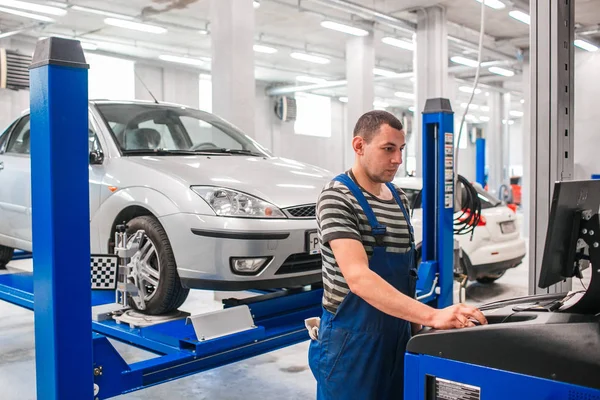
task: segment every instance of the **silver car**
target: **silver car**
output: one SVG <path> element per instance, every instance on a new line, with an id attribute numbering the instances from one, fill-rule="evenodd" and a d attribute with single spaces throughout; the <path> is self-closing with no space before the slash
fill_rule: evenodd
<path id="1" fill-rule="evenodd" d="M 89 174 L 91 250 L 93 254 L 113 254 L 116 226 L 126 223 L 131 234 L 142 229 L 145 233 L 138 254 L 132 259 L 139 264 L 138 288 L 146 303 L 146 313 L 161 314 L 178 308 L 185 300 L 190 288 L 217 290 L 265 289 L 302 286 L 321 282 L 321 262 L 316 232 L 315 203 L 321 189 L 332 176 L 328 171 L 292 160 L 271 156 L 265 148 L 227 122 L 211 114 L 182 106 L 141 102 L 91 101 L 89 108 Z M 29 115 L 25 112 L 0 137 L 0 268 L 11 259 L 13 249 L 32 250 L 29 141 Z"/>

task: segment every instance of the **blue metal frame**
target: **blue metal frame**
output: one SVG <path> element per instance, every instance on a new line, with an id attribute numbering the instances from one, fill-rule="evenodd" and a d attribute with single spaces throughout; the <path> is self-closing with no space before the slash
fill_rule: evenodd
<path id="1" fill-rule="evenodd" d="M 476 181 L 485 188 L 486 182 L 485 169 L 485 165 L 486 139 L 482 138 L 477 138 L 476 141 Z"/>
<path id="2" fill-rule="evenodd" d="M 453 111 L 431 112 L 424 111 L 423 116 L 423 192 L 422 197 L 423 219 L 422 261 L 419 271 L 418 294 L 430 292 L 437 272 L 438 278 L 439 294 L 434 293 L 426 299 L 420 300 L 438 308 L 443 308 L 453 304 L 453 233 L 454 195 L 454 116 Z"/>
<path id="3" fill-rule="evenodd" d="M 32 253 L 21 250 L 15 250 L 15 251 L 12 258 L 14 260 L 28 259 L 32 258 Z"/>
<path id="4" fill-rule="evenodd" d="M 428 399 L 425 392 L 426 388 L 426 376 L 431 376 L 461 383 L 481 388 L 481 400 L 521 400 L 542 399 L 546 400 L 581 399 L 595 399 L 600 398 L 600 390 L 597 390 L 552 380 L 529 376 L 441 358 L 425 355 L 419 355 L 407 353 L 405 357 L 405 386 L 404 399 Z"/>
<path id="5" fill-rule="evenodd" d="M 33 261 L 36 266 L 33 285 L 38 300 L 34 306 L 35 325 L 37 397 L 41 399 L 84 399 L 93 397 L 93 381 L 91 371 L 81 366 L 92 365 L 91 322 L 90 269 L 80 267 L 89 264 L 90 252 L 88 162 L 88 70 L 81 66 L 69 66 L 47 59 L 39 66 L 33 66 L 30 72 L 31 146 L 31 164 L 32 238 L 34 245 Z M 50 43 L 45 41 L 36 48 L 37 56 L 44 57 L 38 50 L 46 45 L 50 51 Z"/>

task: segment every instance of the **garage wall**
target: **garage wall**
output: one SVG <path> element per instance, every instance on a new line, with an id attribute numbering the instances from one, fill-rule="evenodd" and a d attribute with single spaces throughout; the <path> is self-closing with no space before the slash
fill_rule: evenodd
<path id="1" fill-rule="evenodd" d="M 265 94 L 266 85 L 259 83 L 256 89 L 256 125 L 255 138 L 277 156 L 296 160 L 324 168 L 336 174 L 344 170 L 343 155 L 343 146 L 351 144 L 343 142 L 342 134 L 346 131 L 345 114 L 345 106 L 337 101 L 332 101 L 331 106 L 332 119 L 331 124 L 331 137 L 326 138 L 294 134 L 294 122 L 281 122 L 274 113 L 274 99 Z"/>
<path id="2" fill-rule="evenodd" d="M 152 101 L 152 98 L 140 80 L 141 79 L 158 101 L 162 101 L 176 103 L 186 105 L 195 108 L 199 108 L 199 73 L 182 69 L 162 67 L 136 62 L 135 67 L 135 72 L 140 77 L 135 79 L 135 99 Z"/>
<path id="3" fill-rule="evenodd" d="M 523 172 L 523 128 L 522 117 L 514 120 L 516 122 L 510 126 L 509 145 L 509 160 L 510 164 L 507 172 L 509 177 L 515 175 L 522 176 Z"/>
<path id="4" fill-rule="evenodd" d="M 600 95 L 600 79 L 598 79 L 600 68 L 600 52 L 593 52 L 577 51 L 575 58 L 575 99 L 574 132 L 575 136 L 574 147 L 575 179 L 590 179 L 592 174 L 600 174 L 600 164 L 596 159 L 600 153 L 600 125 L 598 121 L 598 104 L 597 100 Z"/>

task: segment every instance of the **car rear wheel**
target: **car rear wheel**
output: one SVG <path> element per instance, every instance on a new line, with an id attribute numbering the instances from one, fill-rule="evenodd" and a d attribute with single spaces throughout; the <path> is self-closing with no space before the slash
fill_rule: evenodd
<path id="1" fill-rule="evenodd" d="M 182 305 L 188 296 L 189 290 L 182 287 L 178 273 L 173 251 L 165 230 L 156 218 L 152 216 L 141 216 L 130 220 L 127 224 L 128 228 L 127 232 L 129 240 L 133 239 L 136 232 L 140 230 L 145 231 L 139 243 L 139 249 L 132 258 L 131 262 L 136 263 L 137 271 L 133 277 L 139 292 L 139 296 L 143 297 L 146 309 L 142 310 L 131 297 L 129 303 L 131 307 L 146 314 L 155 315 L 165 314 L 175 310 Z"/>
<path id="2" fill-rule="evenodd" d="M 4 269 L 8 263 L 12 258 L 13 257 L 14 249 L 0 245 L 0 269 Z"/>
<path id="3" fill-rule="evenodd" d="M 498 279 L 502 277 L 505 273 L 505 271 L 501 271 L 503 272 L 496 274 L 492 276 L 489 276 L 477 278 L 477 282 L 481 283 L 482 284 L 489 284 L 493 283 Z"/>

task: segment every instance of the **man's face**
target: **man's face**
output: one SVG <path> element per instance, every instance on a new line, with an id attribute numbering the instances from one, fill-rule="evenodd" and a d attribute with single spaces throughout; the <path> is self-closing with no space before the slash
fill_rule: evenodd
<path id="1" fill-rule="evenodd" d="M 391 182 L 402 162 L 402 153 L 405 147 L 405 134 L 403 130 L 397 130 L 386 124 L 379 127 L 379 132 L 373 135 L 370 142 L 362 141 L 362 151 L 359 150 L 360 162 L 366 173 L 372 181 L 382 183 Z"/>

